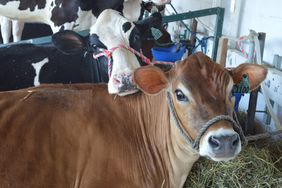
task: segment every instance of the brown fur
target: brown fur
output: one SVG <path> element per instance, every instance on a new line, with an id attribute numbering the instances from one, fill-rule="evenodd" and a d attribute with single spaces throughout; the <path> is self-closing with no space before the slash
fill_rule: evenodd
<path id="1" fill-rule="evenodd" d="M 113 187 L 160 187 L 164 179 L 168 182 L 168 173 L 164 166 L 164 159 L 159 156 L 164 153 L 157 148 L 155 143 L 166 143 L 166 137 L 168 125 L 168 120 L 157 117 L 168 117 L 168 110 L 160 111 L 152 106 L 164 106 L 160 97 L 148 97 L 140 93 L 136 95 L 123 98 L 108 95 L 105 85 L 69 85 L 65 86 L 45 86 L 33 89 L 2 93 L 0 95 L 0 107 L 1 111 L 0 128 L 1 145 L 0 150 L 0 187 L 72 187 L 76 185 L 80 187 Z M 152 117 L 148 112 L 158 115 Z M 155 130 L 161 134 L 155 136 Z M 161 123 L 162 127 L 155 127 Z M 165 148 L 164 144 L 161 148 Z"/>
<path id="2" fill-rule="evenodd" d="M 227 91 L 227 86 L 231 80 L 230 76 L 226 70 L 217 64 L 211 61 L 211 59 L 205 56 L 197 54 L 194 56 L 190 56 L 182 66 L 182 67 L 177 69 L 175 74 L 180 76 L 174 76 L 178 79 L 173 86 L 173 90 L 175 90 L 178 84 L 181 83 L 191 92 L 192 96 L 190 104 L 190 111 L 186 113 L 178 113 L 184 115 L 179 119 L 186 119 L 186 122 L 183 122 L 183 124 L 189 123 L 187 121 L 197 122 L 192 125 L 191 129 L 185 130 L 190 133 L 193 139 L 195 138 L 201 127 L 197 124 L 203 124 L 213 117 L 217 115 L 223 115 L 221 114 L 232 115 L 232 105 L 231 101 L 227 99 L 229 94 Z M 221 126 L 226 127 L 226 122 L 221 122 Z M 177 105 L 177 109 L 184 111 L 184 109 L 181 109 L 180 105 Z"/>

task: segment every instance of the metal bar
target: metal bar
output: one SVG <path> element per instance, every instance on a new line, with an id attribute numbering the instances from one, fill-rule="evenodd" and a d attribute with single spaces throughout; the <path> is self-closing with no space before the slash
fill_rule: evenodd
<path id="1" fill-rule="evenodd" d="M 25 43 L 30 43 L 38 45 L 47 44 L 51 43 L 52 41 L 51 37 L 53 36 L 44 36 L 46 37 L 41 37 L 32 39 L 24 40 L 18 42 L 5 44 L 0 44 L 0 48 L 3 47 L 16 44 Z M 77 32 L 82 36 L 87 36 L 89 34 L 89 30 L 85 30 Z"/>
<path id="2" fill-rule="evenodd" d="M 259 89 L 255 89 L 257 90 L 252 91 L 250 94 L 248 110 L 245 129 L 245 133 L 248 134 L 254 134 L 254 120 L 256 111 L 256 107 L 257 103 L 258 93 Z"/>
<path id="3" fill-rule="evenodd" d="M 23 41 L 24 43 L 29 42 L 27 43 L 38 44 L 46 44 L 50 43 L 52 39 L 51 40 L 51 36 L 45 36 L 47 37 L 42 37 L 38 38 L 30 39 L 26 41 Z"/>
<path id="4" fill-rule="evenodd" d="M 187 12 L 185 13 L 181 13 L 176 15 L 164 16 L 163 18 L 163 22 L 166 23 L 178 21 L 183 20 L 190 19 L 198 17 L 202 17 L 212 15 L 216 15 L 221 14 L 222 9 L 224 14 L 224 8 L 216 7 L 214 8 L 204 9 L 200 10 Z"/>
<path id="5" fill-rule="evenodd" d="M 43 37 L 27 40 L 28 41 L 32 41 L 29 43 L 38 44 L 43 44 L 50 43 L 52 39 L 50 38 L 53 36 L 45 36 L 47 37 Z M 82 36 L 87 36 L 89 34 L 89 30 L 82 30 L 84 31 L 79 31 L 78 34 L 80 34 Z"/>
<path id="6" fill-rule="evenodd" d="M 219 7 L 215 7 L 215 8 L 204 9 L 202 10 L 192 11 L 175 15 L 165 16 L 163 18 L 163 22 L 166 23 L 189 19 L 192 19 L 197 17 L 201 17 L 213 15 L 216 15 L 216 23 L 215 28 L 213 48 L 212 57 L 213 60 L 216 61 L 218 47 L 219 41 L 220 36 L 221 38 L 223 25 L 224 17 L 224 8 Z"/>
<path id="7" fill-rule="evenodd" d="M 257 110 L 256 113 L 267 113 L 267 111 L 265 110 Z"/>

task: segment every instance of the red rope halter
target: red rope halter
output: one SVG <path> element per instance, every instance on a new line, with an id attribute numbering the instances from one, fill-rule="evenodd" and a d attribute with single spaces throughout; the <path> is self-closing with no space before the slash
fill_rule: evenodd
<path id="1" fill-rule="evenodd" d="M 116 49 L 121 48 L 126 49 L 136 55 L 140 57 L 143 62 L 149 65 L 150 64 L 159 64 L 168 65 L 172 65 L 176 64 L 174 62 L 156 61 L 152 61 L 147 57 L 138 51 L 130 47 L 128 47 L 122 44 L 121 44 L 116 47 L 114 47 L 108 50 L 106 49 L 100 49 L 101 51 L 101 53 L 95 54 L 93 54 L 93 58 L 96 59 L 100 58 L 98 57 L 106 56 L 108 59 L 108 73 L 109 77 L 111 76 L 112 64 L 111 60 L 112 54 Z"/>

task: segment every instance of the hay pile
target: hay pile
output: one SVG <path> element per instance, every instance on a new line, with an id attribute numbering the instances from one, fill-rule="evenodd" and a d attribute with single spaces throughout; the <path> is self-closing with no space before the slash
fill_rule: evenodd
<path id="1" fill-rule="evenodd" d="M 249 145 L 243 149 L 241 153 L 235 160 L 228 162 L 214 162 L 207 159 L 201 158 L 193 167 L 191 171 L 185 184 L 184 188 L 234 188 L 282 188 L 282 141 L 273 143 L 262 146 Z"/>

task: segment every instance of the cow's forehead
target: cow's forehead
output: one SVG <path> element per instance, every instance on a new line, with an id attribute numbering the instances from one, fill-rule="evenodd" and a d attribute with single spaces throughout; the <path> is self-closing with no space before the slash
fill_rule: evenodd
<path id="1" fill-rule="evenodd" d="M 136 25 L 131 22 L 130 22 L 119 13 L 117 11 L 107 10 L 100 15 L 100 16 L 97 20 L 96 24 L 93 25 L 90 30 L 90 35 L 92 35 L 96 34 L 101 42 L 108 48 L 112 48 L 116 47 L 121 44 L 126 45 L 126 46 L 130 45 L 130 38 L 132 31 L 135 26 Z"/>
<path id="2" fill-rule="evenodd" d="M 208 57 L 201 53 L 197 53 L 194 55 L 190 56 L 185 60 L 180 63 L 176 66 L 175 79 L 176 77 L 175 88 L 178 82 L 179 83 L 183 84 L 189 91 L 195 95 L 200 95 L 201 98 L 209 97 L 216 98 L 225 98 L 231 88 L 230 85 L 233 84 L 231 77 L 225 69 L 218 64 L 214 62 Z"/>
<path id="3" fill-rule="evenodd" d="M 98 31 L 118 32 L 119 32 L 126 26 L 128 30 L 134 26 L 135 26 L 133 22 L 131 22 L 126 18 L 119 13 L 118 11 L 108 9 L 104 11 L 103 11 L 98 18 L 95 24 L 94 23 L 90 29 L 90 34 L 98 33 L 96 32 Z M 103 29 L 100 28 L 107 28 L 107 30 Z M 102 34 L 104 34 L 103 32 Z M 109 30 L 110 28 L 110 31 Z"/>

